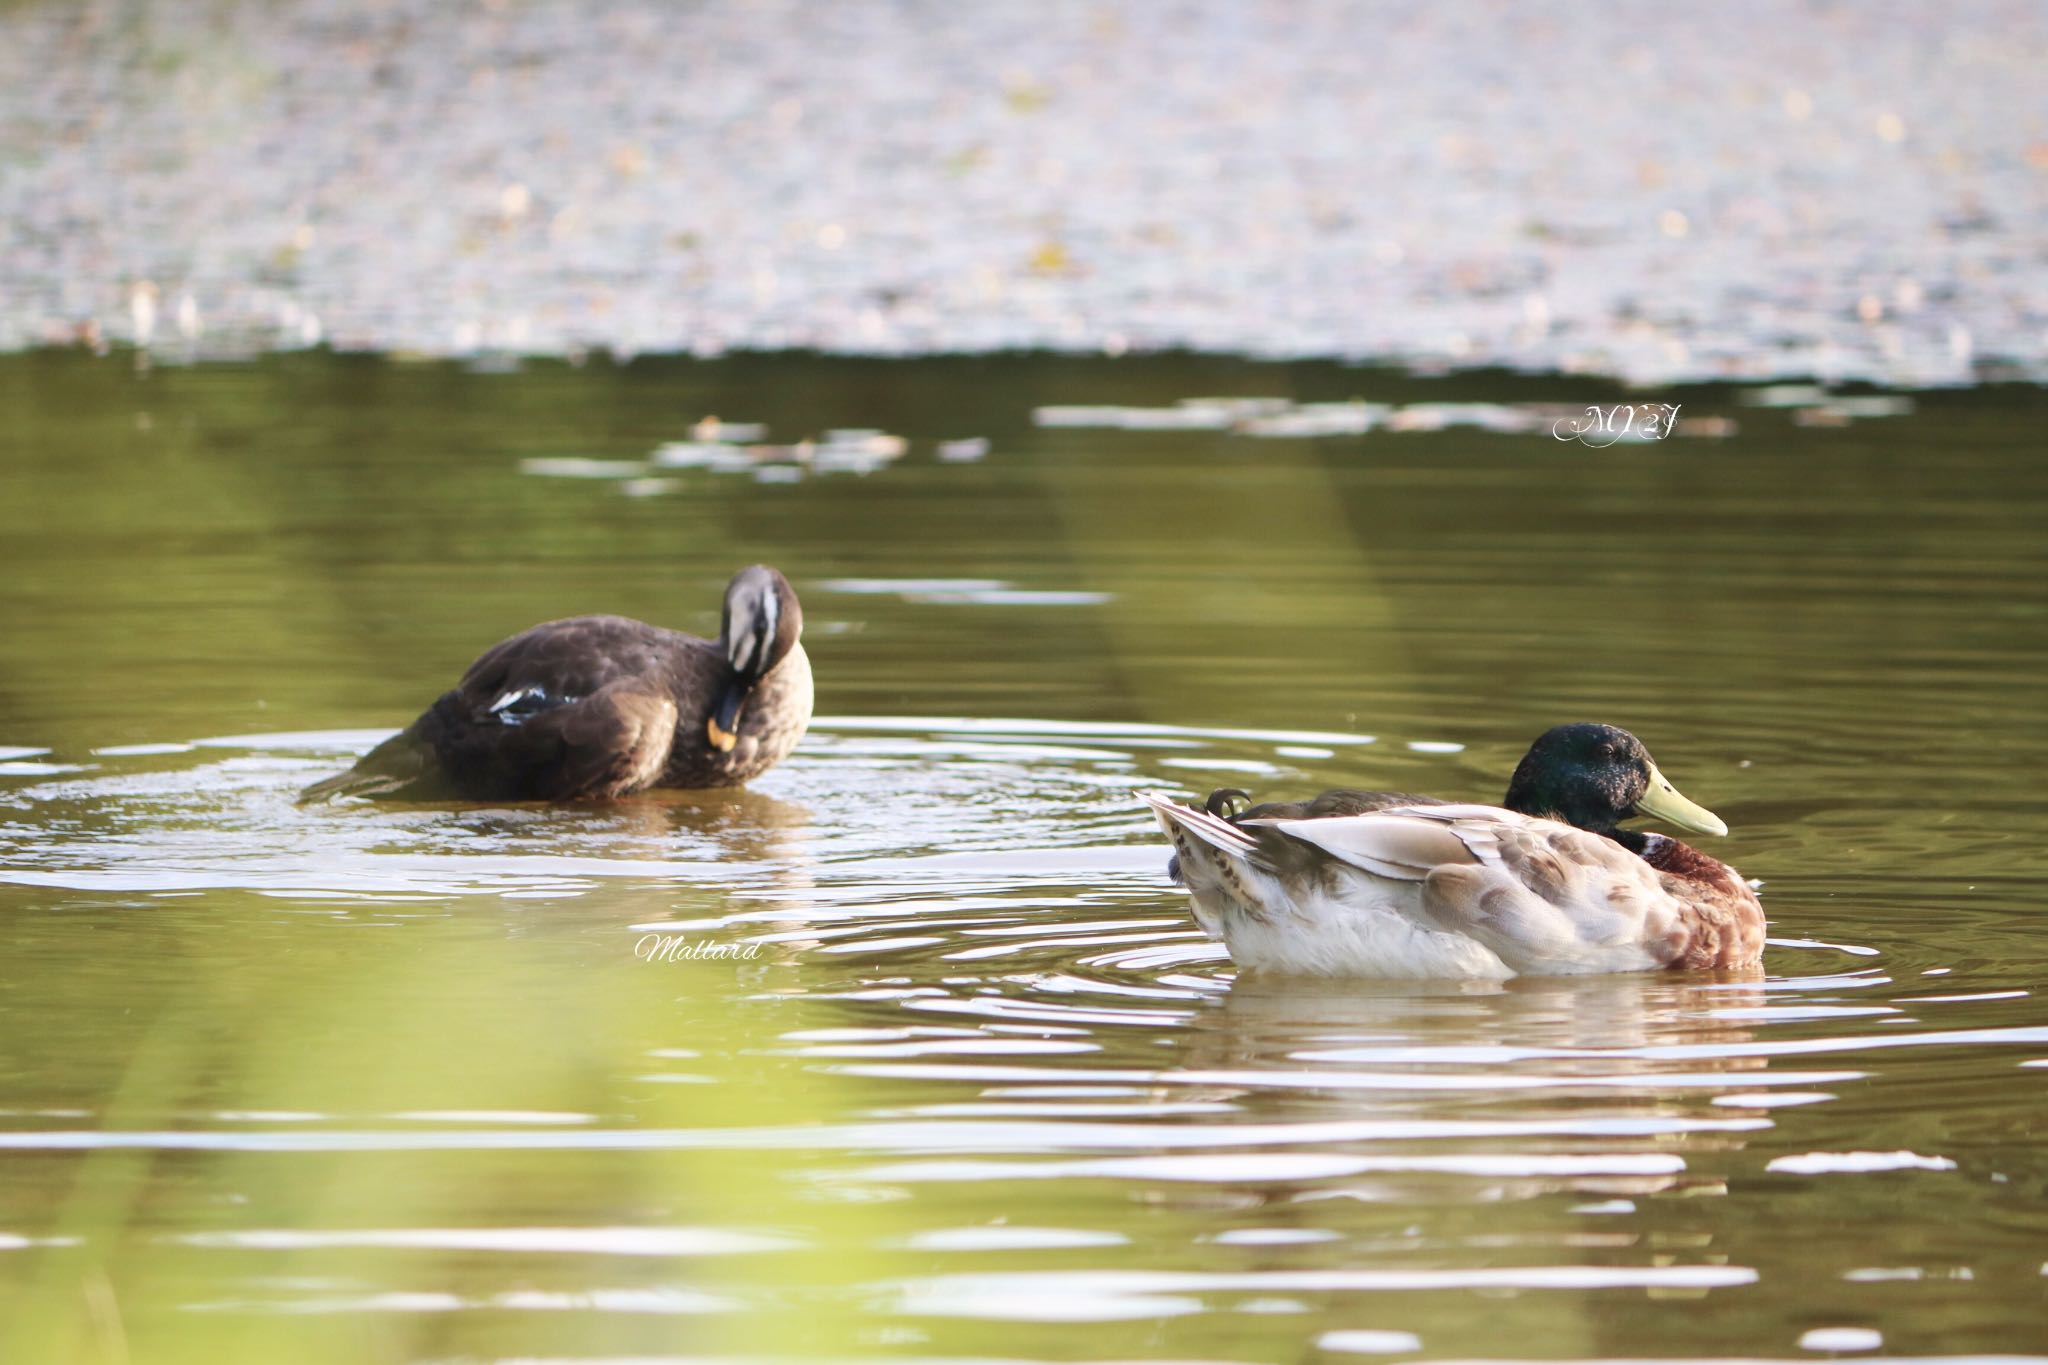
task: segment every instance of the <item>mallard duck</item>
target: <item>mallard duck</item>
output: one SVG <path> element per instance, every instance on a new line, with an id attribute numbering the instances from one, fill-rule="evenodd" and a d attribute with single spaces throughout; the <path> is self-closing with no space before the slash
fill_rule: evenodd
<path id="1" fill-rule="evenodd" d="M 1330 976 L 1503 979 L 1510 976 L 1746 967 L 1760 961 L 1765 918 L 1755 893 L 1733 869 L 1667 835 L 1619 829 L 1620 821 L 1644 815 L 1693 833 L 1726 834 L 1723 821 L 1679 794 L 1634 736 L 1616 727 L 1589 723 L 1557 727 L 1540 737 L 1515 770 L 1503 808 L 1449 803 L 1397 793 L 1333 791 L 1304 803 L 1262 805 L 1232 813 L 1233 791 L 1218 792 L 1199 810 L 1156 792 L 1139 792 L 1171 839 L 1201 927 L 1247 969 Z"/>
<path id="2" fill-rule="evenodd" d="M 342 795 L 511 800 L 610 799 L 655 786 L 696 788 L 738 785 L 768 770 L 789 753 L 807 728 L 813 704 L 812 672 L 799 640 L 803 616 L 796 595 L 780 571 L 759 564 L 738 571 L 726 589 L 720 637 L 711 641 L 618 616 L 585 616 L 539 624 L 492 647 L 474 662 L 459 681 L 406 729 L 369 752 L 350 771 L 305 788 L 302 801 Z"/>

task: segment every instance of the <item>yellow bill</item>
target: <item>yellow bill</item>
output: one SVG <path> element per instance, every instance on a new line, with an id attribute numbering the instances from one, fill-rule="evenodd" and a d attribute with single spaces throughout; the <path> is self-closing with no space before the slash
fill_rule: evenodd
<path id="1" fill-rule="evenodd" d="M 1727 826 L 1717 815 L 1684 797 L 1652 763 L 1647 790 L 1637 801 L 1635 809 L 1639 815 L 1657 820 L 1682 831 L 1720 836 L 1728 834 Z"/>

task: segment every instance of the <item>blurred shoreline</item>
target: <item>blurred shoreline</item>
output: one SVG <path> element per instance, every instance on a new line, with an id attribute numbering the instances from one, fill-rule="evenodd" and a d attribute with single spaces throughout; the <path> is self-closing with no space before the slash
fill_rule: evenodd
<path id="1" fill-rule="evenodd" d="M 33 0 L 0 11 L 0 351 L 85 341 L 201 359 L 318 346 L 439 356 L 694 353 L 796 349 L 883 355 L 1028 350 L 1118 354 L 1156 349 L 1609 375 L 1640 384 L 1805 376 L 1912 387 L 2048 377 L 2048 86 L 2048 9 L 2031 3 L 1527 7 L 1496 3 L 866 3 L 721 0 L 686 7 L 587 0 L 76 4 Z"/>

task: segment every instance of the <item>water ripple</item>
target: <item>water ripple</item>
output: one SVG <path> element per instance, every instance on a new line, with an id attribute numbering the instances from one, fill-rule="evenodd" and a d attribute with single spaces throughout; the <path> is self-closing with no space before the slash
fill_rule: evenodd
<path id="1" fill-rule="evenodd" d="M 1996 1115 L 1940 1126 L 1949 1086 L 1986 1085 L 2026 1124 L 2032 1093 L 2011 1083 L 2048 1048 L 2027 944 L 1993 961 L 1946 939 L 1928 899 L 1881 877 L 1772 876 L 1767 971 L 1731 977 L 1637 976 L 1470 984 L 1243 980 L 1193 924 L 1131 789 L 1249 773 L 1277 791 L 1369 782 L 1469 793 L 1484 762 L 1439 737 L 992 718 L 824 717 L 793 759 L 747 792 L 657 794 L 604 807 L 294 805 L 295 790 L 381 737 L 351 730 L 112 745 L 0 783 L 0 896 L 55 889 L 114 934 L 189 932 L 251 966 L 300 943 L 309 921 L 346 935 L 432 932 L 522 968 L 520 1003 L 574 1033 L 580 974 L 600 961 L 666 970 L 657 950 L 717 950 L 677 983 L 633 1054 L 599 1069 L 589 1097 L 431 1094 L 380 1105 L 169 1103 L 112 1116 L 53 1088 L 7 1116 L 0 1147 L 28 1164 L 124 1150 L 219 1163 L 561 1163 L 580 1153 L 614 1174 L 707 1153 L 776 1163 L 777 1218 L 766 1187 L 719 1211 L 695 1210 L 658 1178 L 629 1205 L 647 1216 L 570 1226 L 460 1214 L 281 1227 L 266 1217 L 165 1234 L 210 1259 L 350 1256 L 351 1277 L 236 1272 L 227 1291 L 179 1306 L 224 1315 L 547 1313 L 586 1318 L 743 1313 L 787 1300 L 725 1266 L 812 1254 L 911 1258 L 845 1292 L 864 1318 L 906 1334 L 935 1319 L 1113 1326 L 1213 1314 L 1296 1317 L 1333 1352 L 1462 1341 L 1474 1294 L 1512 1314 L 1525 1296 L 1611 1305 L 1867 1276 L 1872 1231 L 1809 1218 L 1813 1189 L 1884 1187 L 1898 1201 L 1955 1200 L 2035 1170 L 1979 1136 Z M 1758 836 L 1757 868 L 1806 864 L 1814 828 L 1797 823 Z M 29 1222 L 0 1236 L 7 1255 L 50 1255 L 91 1241 Z M 748 1122 L 755 1088 L 817 1096 L 805 1122 Z M 1350 1318 L 1360 1294 L 1414 1308 L 1398 1331 Z M 888 1212 L 850 1251 L 822 1209 Z M 743 1054 L 721 1051 L 718 1014 L 756 1021 Z M 1786 1227 L 1800 1237 L 1732 1232 L 1708 1205 L 1746 1209 L 1744 1227 Z M 420 1278 L 435 1254 L 463 1259 L 459 1282 Z M 590 1280 L 609 1257 L 659 1280 Z M 239 895 L 233 935 L 200 908 Z M 172 951 L 138 953 L 130 970 L 175 971 Z M 1969 1281 L 1932 1275 L 1885 1283 L 1903 1293 Z M 2009 1242 L 2033 1245 L 2039 1221 L 2011 1212 Z M 673 1259 L 719 1281 L 673 1283 Z"/>

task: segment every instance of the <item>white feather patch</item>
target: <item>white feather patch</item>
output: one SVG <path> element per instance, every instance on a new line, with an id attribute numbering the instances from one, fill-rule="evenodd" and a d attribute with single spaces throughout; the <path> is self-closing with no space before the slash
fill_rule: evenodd
<path id="1" fill-rule="evenodd" d="M 550 700 L 545 689 L 536 685 L 505 691 L 490 706 L 487 711 L 509 724 L 516 724 L 521 717 L 512 713 L 525 702 L 534 701 L 545 704 Z"/>

